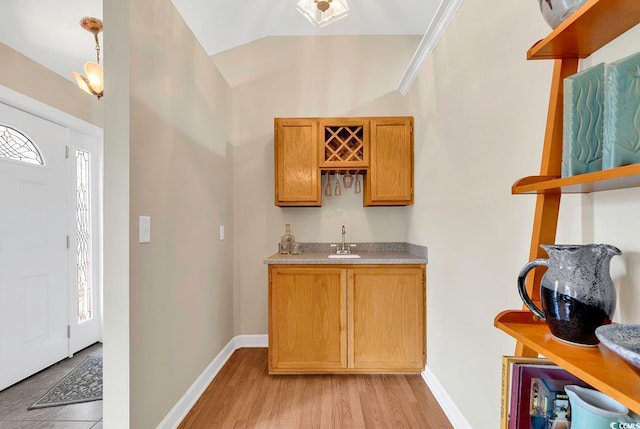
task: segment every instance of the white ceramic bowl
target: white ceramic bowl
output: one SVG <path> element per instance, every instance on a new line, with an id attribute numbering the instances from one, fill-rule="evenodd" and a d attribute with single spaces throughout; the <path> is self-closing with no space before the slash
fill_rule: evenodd
<path id="1" fill-rule="evenodd" d="M 605 346 L 636 367 L 640 369 L 640 325 L 622 324 L 612 324 L 598 327 L 595 332 L 596 336 Z"/>

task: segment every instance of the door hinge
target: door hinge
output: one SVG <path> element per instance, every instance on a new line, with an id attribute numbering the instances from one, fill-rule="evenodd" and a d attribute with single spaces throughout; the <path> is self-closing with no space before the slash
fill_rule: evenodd
<path id="1" fill-rule="evenodd" d="M 269 274 L 269 283 L 273 282 L 272 281 L 272 276 L 273 275 Z"/>
<path id="2" fill-rule="evenodd" d="M 410 128 L 410 133 L 413 133 L 413 125 L 411 125 Z"/>
<path id="3" fill-rule="evenodd" d="M 66 237 L 66 248 L 69 249 L 70 247 L 70 237 L 68 234 Z"/>
<path id="4" fill-rule="evenodd" d="M 427 274 L 423 273 L 423 285 L 427 286 L 426 285 L 426 275 Z"/>
<path id="5" fill-rule="evenodd" d="M 68 159 L 69 159 L 69 146 L 65 146 L 65 158 Z"/>
<path id="6" fill-rule="evenodd" d="M 276 188 L 275 189 L 276 196 L 278 196 L 279 192 L 279 190 L 280 189 Z"/>
<path id="7" fill-rule="evenodd" d="M 71 336 L 71 329 L 70 325 L 67 325 L 67 338 L 70 338 Z"/>

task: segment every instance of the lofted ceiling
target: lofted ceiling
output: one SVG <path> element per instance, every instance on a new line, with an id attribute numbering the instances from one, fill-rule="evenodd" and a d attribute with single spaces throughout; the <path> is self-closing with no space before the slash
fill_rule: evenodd
<path id="1" fill-rule="evenodd" d="M 348 16 L 323 28 L 317 28 L 310 24 L 296 9 L 297 0 L 275 0 L 271 1 L 259 0 L 232 1 L 208 0 L 172 0 L 176 8 L 181 14 L 209 55 L 212 55 L 267 36 L 285 36 L 356 35 L 423 35 L 442 0 L 349 0 L 350 11 Z"/>
<path id="2" fill-rule="evenodd" d="M 313 26 L 296 10 L 296 0 L 224 0 L 172 0 L 175 6 L 209 55 L 213 55 L 267 36 L 376 35 L 422 35 L 427 32 L 441 2 L 449 2 L 453 0 L 349 0 L 350 12 L 347 17 L 321 29 Z M 2 0 L 2 12 L 0 16 L 0 41 L 71 81 L 70 71 L 81 72 L 85 61 L 95 60 L 93 36 L 80 27 L 79 22 L 83 16 L 94 16 L 102 18 L 102 0 Z M 107 30 L 110 23 L 104 23 Z"/>

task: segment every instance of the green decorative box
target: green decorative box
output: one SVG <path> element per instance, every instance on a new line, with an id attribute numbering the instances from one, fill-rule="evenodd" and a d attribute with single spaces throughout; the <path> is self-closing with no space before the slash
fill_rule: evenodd
<path id="1" fill-rule="evenodd" d="M 606 66 L 605 75 L 605 83 L 606 87 L 605 98 L 604 139 L 603 168 L 607 169 L 636 163 L 640 163 L 640 52 Z"/>
<path id="2" fill-rule="evenodd" d="M 601 170 L 602 166 L 604 132 L 603 127 L 604 119 L 605 65 L 602 63 L 564 79 L 564 111 L 562 176 L 566 177 Z"/>

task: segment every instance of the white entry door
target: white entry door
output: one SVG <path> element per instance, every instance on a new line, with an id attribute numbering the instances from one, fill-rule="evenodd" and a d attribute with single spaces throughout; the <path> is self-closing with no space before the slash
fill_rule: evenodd
<path id="1" fill-rule="evenodd" d="M 69 138 L 67 129 L 48 121 L 0 103 L 0 390 L 64 358 L 69 355 L 68 336 L 68 262 L 69 254 L 67 232 L 69 208 L 68 162 L 66 158 L 66 146 Z"/>

